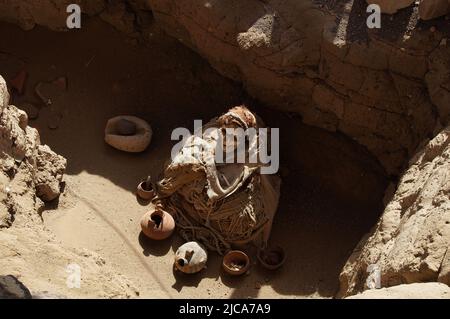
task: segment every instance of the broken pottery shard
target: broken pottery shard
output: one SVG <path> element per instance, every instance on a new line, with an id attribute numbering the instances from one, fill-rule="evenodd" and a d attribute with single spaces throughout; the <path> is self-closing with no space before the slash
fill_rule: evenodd
<path id="1" fill-rule="evenodd" d="M 450 287 L 444 284 L 432 282 L 428 283 L 422 283 L 404 284 L 388 288 L 375 289 L 367 290 L 365 292 L 346 298 L 349 299 L 450 299 Z"/>
<path id="2" fill-rule="evenodd" d="M 450 12 L 450 0 L 422 0 L 419 5 L 419 14 L 420 18 L 424 20 L 428 20 L 443 16 Z"/>
<path id="3" fill-rule="evenodd" d="M 3 108 L 8 106 L 10 98 L 6 83 L 2 77 L 0 75 L 0 115 L 2 112 Z"/>
<path id="4" fill-rule="evenodd" d="M 143 120 L 139 118 L 132 116 L 118 116 L 113 118 L 108 121 L 105 130 L 105 142 L 111 146 L 117 149 L 122 151 L 135 153 L 144 151 L 147 148 L 151 141 L 152 135 L 152 130 L 150 124 Z M 118 123 L 123 120 L 126 120 L 133 123 L 136 127 L 136 133 L 133 135 L 121 135 L 118 129 Z"/>
<path id="5" fill-rule="evenodd" d="M 40 82 L 36 85 L 35 90 L 36 95 L 39 97 L 44 104 L 49 105 L 53 104 L 53 102 L 63 95 L 63 93 L 67 91 L 68 86 L 68 82 L 66 77 L 62 76 L 50 82 Z"/>
<path id="6" fill-rule="evenodd" d="M 399 10 L 405 8 L 409 6 L 415 2 L 415 0 L 367 0 L 368 5 L 369 4 L 374 4 L 379 5 L 382 13 L 393 14 L 397 12 Z"/>
<path id="7" fill-rule="evenodd" d="M 59 88 L 62 92 L 63 91 L 67 90 L 68 86 L 68 82 L 66 77 L 64 76 L 62 76 L 53 81 L 52 84 Z"/>
<path id="8" fill-rule="evenodd" d="M 28 75 L 26 71 L 25 70 L 21 70 L 15 77 L 10 80 L 10 84 L 12 88 L 14 88 L 17 92 L 18 94 L 22 95 L 24 91 L 25 85 L 26 80 Z"/>

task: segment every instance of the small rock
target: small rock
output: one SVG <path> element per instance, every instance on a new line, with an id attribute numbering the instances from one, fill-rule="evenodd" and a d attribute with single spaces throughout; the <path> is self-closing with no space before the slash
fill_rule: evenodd
<path id="1" fill-rule="evenodd" d="M 0 276 L 0 299 L 31 299 L 32 297 L 30 292 L 26 286 L 22 283 L 15 277 L 11 275 L 5 276 Z"/>
<path id="2" fill-rule="evenodd" d="M 29 119 L 33 120 L 38 118 L 39 114 L 39 110 L 35 105 L 31 103 L 26 102 L 24 103 L 23 103 L 18 107 L 27 113 Z"/>
<path id="3" fill-rule="evenodd" d="M 436 29 L 437 30 L 435 26 L 433 26 L 430 28 L 430 32 L 434 33 L 435 31 L 436 33 Z"/>
<path id="4" fill-rule="evenodd" d="M 51 82 L 40 82 L 36 85 L 35 90 L 36 95 L 41 99 L 43 103 L 47 105 L 51 105 L 53 100 L 58 99 L 66 91 L 68 86 L 66 77 L 63 76 L 58 78 Z"/>
<path id="5" fill-rule="evenodd" d="M 440 46 L 447 46 L 447 38 L 443 38 L 440 43 Z"/>
<path id="6" fill-rule="evenodd" d="M 26 130 L 26 128 L 28 125 L 28 116 L 26 112 L 22 110 L 19 110 L 18 114 L 19 116 L 19 127 L 23 129 L 24 130 Z"/>

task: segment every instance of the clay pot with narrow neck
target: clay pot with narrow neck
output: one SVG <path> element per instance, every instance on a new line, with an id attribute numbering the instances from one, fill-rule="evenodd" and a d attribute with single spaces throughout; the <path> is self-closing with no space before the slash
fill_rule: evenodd
<path id="1" fill-rule="evenodd" d="M 148 237 L 155 240 L 163 240 L 169 237 L 173 234 L 175 227 L 175 222 L 173 218 L 170 214 L 165 211 L 160 209 L 148 211 L 141 219 L 141 224 L 142 232 Z"/>
<path id="2" fill-rule="evenodd" d="M 155 192 L 153 186 L 145 181 L 144 181 L 140 183 L 137 188 L 137 194 L 141 199 L 146 200 L 152 200 L 155 196 Z"/>

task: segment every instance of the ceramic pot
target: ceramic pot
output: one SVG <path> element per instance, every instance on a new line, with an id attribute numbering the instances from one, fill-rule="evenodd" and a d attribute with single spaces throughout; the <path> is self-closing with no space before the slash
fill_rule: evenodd
<path id="1" fill-rule="evenodd" d="M 199 272 L 206 268 L 207 258 L 207 251 L 204 246 L 197 242 L 193 241 L 185 244 L 179 247 L 175 254 L 175 269 L 187 274 L 191 274 Z"/>
<path id="2" fill-rule="evenodd" d="M 108 120 L 105 130 L 105 142 L 115 148 L 122 151 L 135 153 L 142 152 L 149 146 L 153 133 L 150 124 L 139 118 L 132 116 L 118 116 Z M 129 135 L 124 135 L 132 132 L 133 128 L 129 122 L 133 123 L 135 130 L 135 134 Z"/>
<path id="3" fill-rule="evenodd" d="M 275 247 L 273 248 L 268 248 L 264 250 L 260 250 L 257 255 L 257 257 L 263 267 L 270 270 L 275 270 L 279 268 L 284 264 L 286 257 L 286 255 L 284 251 L 281 247 Z"/>
<path id="4" fill-rule="evenodd" d="M 238 250 L 234 250 L 229 252 L 224 256 L 222 265 L 224 270 L 229 274 L 234 276 L 241 275 L 247 272 L 250 266 L 250 260 L 248 256 L 243 252 Z"/>
<path id="5" fill-rule="evenodd" d="M 141 199 L 146 200 L 152 200 L 155 196 L 155 192 L 152 186 L 151 185 L 149 189 L 147 186 L 147 183 L 148 182 L 144 181 L 140 183 L 137 188 L 137 194 Z"/>
<path id="6" fill-rule="evenodd" d="M 155 240 L 163 240 L 169 237 L 173 234 L 175 227 L 175 222 L 172 216 L 168 213 L 160 209 L 147 212 L 141 219 L 141 224 L 142 232 L 148 237 Z"/>

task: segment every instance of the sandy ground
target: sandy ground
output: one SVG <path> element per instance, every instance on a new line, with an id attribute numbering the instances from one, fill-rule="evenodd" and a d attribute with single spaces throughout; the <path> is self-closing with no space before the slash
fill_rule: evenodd
<path id="1" fill-rule="evenodd" d="M 19 106 L 24 101 L 37 102 L 33 88 L 37 82 L 50 80 L 62 75 L 68 78 L 70 90 L 51 108 L 40 106 L 39 118 L 29 123 L 40 130 L 42 141 L 69 160 L 64 192 L 59 201 L 50 204 L 43 216 L 45 224 L 63 244 L 78 248 L 87 248 L 100 254 L 133 282 L 142 298 L 223 298 L 250 297 L 275 298 L 332 297 L 338 289 L 338 273 L 357 242 L 375 223 L 382 210 L 381 200 L 386 182 L 381 169 L 364 150 L 343 137 L 302 125 L 299 118 L 260 108 L 257 103 L 248 98 L 240 87 L 222 78 L 198 56 L 175 41 L 155 31 L 144 44 L 128 39 L 100 21 L 91 20 L 79 32 L 55 33 L 39 28 L 27 33 L 9 25 L 0 24 L 0 73 L 9 79 L 23 66 L 29 73 L 25 97 L 15 97 L 14 103 Z M 248 276 L 229 278 L 220 271 L 221 258 L 211 253 L 207 270 L 195 276 L 181 276 L 173 273 L 172 267 L 174 251 L 182 242 L 178 235 L 164 242 L 151 242 L 140 234 L 139 219 L 148 207 L 137 200 L 134 193 L 137 183 L 147 175 L 158 176 L 171 148 L 170 133 L 174 127 L 193 127 L 193 119 L 207 120 L 242 102 L 251 103 L 271 127 L 281 127 L 282 198 L 272 235 L 272 243 L 282 245 L 289 256 L 285 266 L 277 272 L 264 271 L 255 261 Z M 115 150 L 103 143 L 103 130 L 107 119 L 118 114 L 132 114 L 148 120 L 154 128 L 153 142 L 147 151 L 141 154 L 127 154 Z M 48 123 L 55 115 L 62 118 L 57 130 L 49 130 Z"/>

